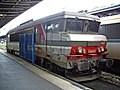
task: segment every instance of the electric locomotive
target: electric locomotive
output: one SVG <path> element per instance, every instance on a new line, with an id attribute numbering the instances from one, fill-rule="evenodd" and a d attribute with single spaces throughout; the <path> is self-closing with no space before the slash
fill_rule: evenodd
<path id="1" fill-rule="evenodd" d="M 52 70 L 59 72 L 64 72 L 67 77 L 76 81 L 80 81 L 91 80 L 99 77 L 100 75 L 100 66 L 101 62 L 107 63 L 110 60 L 104 59 L 108 53 L 107 50 L 106 45 L 107 41 L 106 37 L 102 35 L 98 35 L 98 31 L 100 23 L 100 21 L 98 17 L 82 12 L 84 13 L 66 12 L 65 11 L 56 14 L 45 17 L 35 21 L 31 21 L 22 25 L 19 26 L 11 30 L 7 33 L 7 45 L 6 47 L 8 52 L 13 53 L 17 53 L 19 54 L 20 47 L 19 46 L 20 42 L 19 37 L 22 34 L 29 34 L 34 33 L 35 45 L 35 51 L 34 49 L 35 54 L 35 58 L 36 62 L 40 64 L 40 65 L 49 69 Z"/>

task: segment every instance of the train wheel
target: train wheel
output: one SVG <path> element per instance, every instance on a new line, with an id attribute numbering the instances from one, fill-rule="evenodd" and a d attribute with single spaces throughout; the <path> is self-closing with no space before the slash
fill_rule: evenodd
<path id="1" fill-rule="evenodd" d="M 40 65 L 40 58 L 36 56 L 35 59 L 35 63 L 38 65 Z"/>
<path id="2" fill-rule="evenodd" d="M 55 64 L 53 64 L 53 72 L 59 73 L 58 72 L 58 66 Z"/>
<path id="3" fill-rule="evenodd" d="M 53 71 L 58 74 L 63 75 L 65 74 L 65 69 L 55 64 L 53 64 Z"/>
<path id="4" fill-rule="evenodd" d="M 53 69 L 53 63 L 46 59 L 45 59 L 43 63 L 44 63 L 44 67 L 49 70 L 52 71 Z"/>
<path id="5" fill-rule="evenodd" d="M 7 52 L 10 53 L 10 51 L 11 50 L 7 49 Z"/>

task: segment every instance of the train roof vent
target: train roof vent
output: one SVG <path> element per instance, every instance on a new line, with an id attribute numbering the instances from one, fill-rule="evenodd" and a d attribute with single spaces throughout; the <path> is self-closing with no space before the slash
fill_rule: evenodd
<path id="1" fill-rule="evenodd" d="M 29 20 L 25 22 L 20 24 L 20 26 L 31 23 L 32 21 L 33 23 L 33 19 L 32 19 L 30 20 Z"/>

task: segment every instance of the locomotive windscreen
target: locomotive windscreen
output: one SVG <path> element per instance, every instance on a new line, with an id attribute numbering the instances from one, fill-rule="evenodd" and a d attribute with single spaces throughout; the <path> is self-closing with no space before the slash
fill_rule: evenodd
<path id="1" fill-rule="evenodd" d="M 98 29 L 99 29 L 100 22 L 89 20 L 82 19 L 72 18 L 68 18 L 66 24 L 66 31 L 71 32 L 78 32 L 76 33 L 82 32 L 86 33 L 91 32 L 98 33 Z"/>

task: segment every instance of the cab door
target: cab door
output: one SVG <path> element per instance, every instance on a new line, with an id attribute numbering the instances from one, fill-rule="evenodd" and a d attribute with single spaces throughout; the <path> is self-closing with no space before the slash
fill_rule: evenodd
<path id="1" fill-rule="evenodd" d="M 53 39 L 53 31 L 50 25 L 47 27 L 46 38 L 46 52 L 48 57 L 51 57 L 53 51 L 52 49 L 52 45 L 53 41 L 52 43 Z"/>

